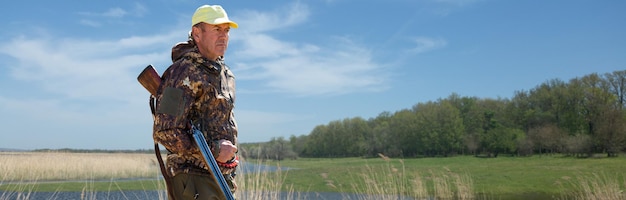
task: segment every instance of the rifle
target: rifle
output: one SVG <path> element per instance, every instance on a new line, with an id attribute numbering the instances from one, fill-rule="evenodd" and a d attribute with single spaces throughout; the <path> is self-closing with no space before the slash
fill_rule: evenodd
<path id="1" fill-rule="evenodd" d="M 192 131 L 192 135 L 206 162 L 217 181 L 222 191 L 228 200 L 233 200 L 235 199 L 224 177 L 223 176 L 211 151 L 202 132 L 191 122 Z M 140 83 L 151 95 L 151 100 L 150 105 L 154 116 L 154 106 L 153 99 L 156 98 L 157 91 L 161 83 L 161 77 L 152 65 L 148 65 L 139 75 L 137 78 Z M 161 159 L 160 158 L 160 153 L 157 153 L 161 167 L 162 174 L 165 176 L 168 176 Z M 168 182 L 169 177 L 166 177 L 166 182 L 168 190 L 169 190 L 171 184 L 169 180 Z M 155 150 L 158 150 L 158 144 L 155 143 Z"/>

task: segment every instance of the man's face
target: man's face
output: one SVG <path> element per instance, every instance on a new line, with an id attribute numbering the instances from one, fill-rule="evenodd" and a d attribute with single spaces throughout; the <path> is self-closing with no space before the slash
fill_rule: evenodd
<path id="1" fill-rule="evenodd" d="M 228 44 L 230 25 L 228 24 L 224 24 L 214 25 L 205 23 L 201 23 L 200 27 L 194 26 L 192 29 L 193 33 L 192 34 L 200 52 L 203 56 L 207 58 L 212 60 L 216 60 L 219 56 L 223 56 L 225 54 Z"/>

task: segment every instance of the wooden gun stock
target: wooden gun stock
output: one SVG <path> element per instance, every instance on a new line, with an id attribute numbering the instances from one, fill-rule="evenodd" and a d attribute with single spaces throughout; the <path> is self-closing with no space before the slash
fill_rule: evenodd
<path id="1" fill-rule="evenodd" d="M 161 77 L 152 65 L 148 65 L 139 75 L 137 78 L 140 83 L 145 89 L 149 91 L 151 95 L 156 97 L 157 90 L 161 83 Z"/>

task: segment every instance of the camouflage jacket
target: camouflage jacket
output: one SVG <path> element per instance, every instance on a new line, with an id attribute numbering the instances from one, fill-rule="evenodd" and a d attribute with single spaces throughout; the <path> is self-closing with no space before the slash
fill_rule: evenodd
<path id="1" fill-rule="evenodd" d="M 190 122 L 193 121 L 194 125 L 202 131 L 210 147 L 215 150 L 214 143 L 221 139 L 227 139 L 237 146 L 237 127 L 233 113 L 235 97 L 235 81 L 234 76 L 223 60 L 215 61 L 208 60 L 202 57 L 193 41 L 188 41 L 174 46 L 172 50 L 172 59 L 173 63 L 162 75 L 162 81 L 156 96 L 156 110 L 153 131 L 154 140 L 164 146 L 169 152 L 167 158 L 167 167 L 173 175 L 182 171 L 195 172 L 202 174 L 210 174 L 210 170 L 203 161 L 203 156 L 195 143 L 190 133 Z M 220 167 L 224 175 L 235 170 Z M 216 158 L 219 152 L 213 151 Z"/>

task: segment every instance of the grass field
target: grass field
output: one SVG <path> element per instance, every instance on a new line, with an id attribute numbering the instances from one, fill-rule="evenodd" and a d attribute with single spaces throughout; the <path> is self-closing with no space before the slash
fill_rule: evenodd
<path id="1" fill-rule="evenodd" d="M 381 195 L 389 195 L 390 199 L 395 199 L 399 195 L 418 197 L 447 197 L 461 199 L 626 199 L 624 192 L 626 185 L 626 158 L 622 156 L 617 158 L 598 158 L 578 159 L 557 155 L 551 156 L 480 158 L 469 156 L 462 156 L 442 158 L 398 159 L 379 158 L 303 159 L 265 162 L 253 161 L 247 162 L 274 166 L 287 167 L 291 169 L 286 171 L 247 173 L 236 177 L 242 191 L 257 191 L 245 193 L 252 196 L 239 199 L 276 199 L 274 195 L 279 191 L 286 191 L 294 196 L 301 192 L 324 192 L 365 193 Z M 59 153 L 14 153 L 0 152 L 0 190 L 5 191 L 31 192 L 42 191 L 89 191 L 164 190 L 162 180 L 158 179 L 159 171 L 153 154 Z M 145 178 L 141 180 L 120 180 L 129 178 Z"/>
<path id="2" fill-rule="evenodd" d="M 317 191 L 349 191 L 350 185 L 355 183 L 355 174 L 361 173 L 366 174 L 373 170 L 363 168 L 366 166 L 383 170 L 391 166 L 397 168 L 403 168 L 404 174 L 412 179 L 417 179 L 410 176 L 418 176 L 420 180 L 431 180 L 435 177 L 448 177 L 458 175 L 469 177 L 475 196 L 496 199 L 534 199 L 559 198 L 564 195 L 573 194 L 587 186 L 580 184 L 594 185 L 608 189 L 616 187 L 618 192 L 623 191 L 626 184 L 626 157 L 612 158 L 580 159 L 558 156 L 510 157 L 486 158 L 478 158 L 470 156 L 457 156 L 459 157 L 408 159 L 385 161 L 381 159 L 366 159 L 356 158 L 334 159 L 300 159 L 293 161 L 282 161 L 280 165 L 304 170 L 291 170 L 284 183 L 293 184 L 296 191 L 308 190 Z M 323 183 L 327 182 L 320 174 L 331 178 L 334 185 L 343 185 L 343 187 L 329 187 Z"/>

